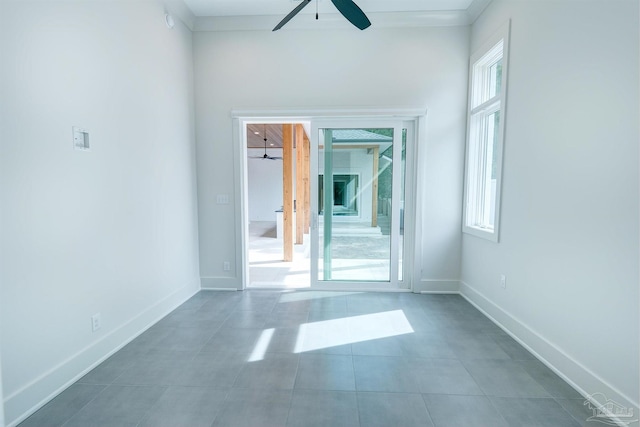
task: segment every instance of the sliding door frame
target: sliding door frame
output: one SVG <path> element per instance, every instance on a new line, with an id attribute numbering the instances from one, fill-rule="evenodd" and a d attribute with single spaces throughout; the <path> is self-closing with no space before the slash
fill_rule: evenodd
<path id="1" fill-rule="evenodd" d="M 382 118 L 363 117 L 359 118 L 319 118 L 311 121 L 311 132 L 309 136 L 311 143 L 310 168 L 311 196 L 311 213 L 312 217 L 310 234 L 311 240 L 310 254 L 311 262 L 311 288 L 321 290 L 409 291 L 412 287 L 413 239 L 403 240 L 402 280 L 399 279 L 400 222 L 401 184 L 401 176 L 403 129 L 407 129 L 406 140 L 405 183 L 404 238 L 414 236 L 413 229 L 415 222 L 415 210 L 413 204 L 407 202 L 414 199 L 414 166 L 411 160 L 415 158 L 414 153 L 417 119 L 405 120 L 398 118 Z M 357 281 L 323 280 L 319 276 L 320 244 L 319 201 L 319 151 L 320 144 L 319 137 L 321 129 L 362 129 L 365 128 L 393 129 L 392 198 L 391 208 L 389 281 Z"/>
<path id="2" fill-rule="evenodd" d="M 236 264 L 235 272 L 238 285 L 237 290 L 243 290 L 247 288 L 249 276 L 248 241 L 248 210 L 246 125 L 250 123 L 283 123 L 302 124 L 311 140 L 310 124 L 315 121 L 327 121 L 358 120 L 379 122 L 390 121 L 402 121 L 407 131 L 405 186 L 405 214 L 404 221 L 405 227 L 403 261 L 403 286 L 392 288 L 385 282 L 373 282 L 366 286 L 359 286 L 358 291 L 411 291 L 420 279 L 419 260 L 422 252 L 420 243 L 421 239 L 422 226 L 417 220 L 420 216 L 420 198 L 417 189 L 420 173 L 417 160 L 421 154 L 419 148 L 425 139 L 426 119 L 427 110 L 419 108 L 400 109 L 386 108 L 374 108 L 372 109 L 333 109 L 311 110 L 235 109 L 231 111 L 234 161 L 234 189 L 237 196 L 234 200 L 234 207 L 239 219 L 235 224 L 236 246 Z M 353 283 L 347 282 L 342 284 L 336 283 L 331 285 L 323 284 L 320 289 L 329 290 L 353 290 Z M 311 283 L 311 289 L 318 289 L 317 285 Z"/>

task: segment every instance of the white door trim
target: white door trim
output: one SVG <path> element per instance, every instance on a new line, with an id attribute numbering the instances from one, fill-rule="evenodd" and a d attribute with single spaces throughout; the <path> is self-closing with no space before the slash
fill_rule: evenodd
<path id="1" fill-rule="evenodd" d="M 422 228 L 419 222 L 420 200 L 417 188 L 420 170 L 417 166 L 420 146 L 425 138 L 426 116 L 427 112 L 426 108 L 389 108 L 295 109 L 253 109 L 240 108 L 231 110 L 234 163 L 234 191 L 241 197 L 235 197 L 234 210 L 239 213 L 239 220 L 234 224 L 236 240 L 236 254 L 236 275 L 240 280 L 238 290 L 246 289 L 249 277 L 248 248 L 248 213 L 246 125 L 252 123 L 284 123 L 303 124 L 309 136 L 311 132 L 311 120 L 326 119 L 342 120 L 352 118 L 411 121 L 415 121 L 413 176 L 407 175 L 412 182 L 409 187 L 412 194 L 407 193 L 405 197 L 414 201 L 414 208 L 409 217 L 405 216 L 405 221 L 411 221 L 414 227 L 413 242 L 405 243 L 406 252 L 403 257 L 408 266 L 405 270 L 404 282 L 409 285 L 409 289 L 381 289 L 378 284 L 373 283 L 371 287 L 359 289 L 363 291 L 372 290 L 411 291 L 415 283 L 420 282 L 420 266 L 416 261 L 420 259 L 421 250 L 420 235 Z M 350 283 L 341 284 L 337 282 L 329 286 L 323 286 L 322 289 L 331 290 L 349 290 Z"/>
<path id="2" fill-rule="evenodd" d="M 319 267 L 317 263 L 319 256 L 319 230 L 317 218 L 318 206 L 318 196 L 315 192 L 318 188 L 318 165 L 319 129 L 360 128 L 394 128 L 393 153 L 394 159 L 400 159 L 402 147 L 402 129 L 408 121 L 386 117 L 371 117 L 364 116 L 356 118 L 322 118 L 311 121 L 311 145 L 311 210 L 314 217 L 311 232 L 311 289 L 326 290 L 370 290 L 401 291 L 410 289 L 411 280 L 407 280 L 412 262 L 405 266 L 402 282 L 398 280 L 398 264 L 400 219 L 398 215 L 391 216 L 390 278 L 388 282 L 382 282 L 360 281 L 356 282 L 335 280 L 327 281 L 320 280 L 318 273 Z M 392 212 L 400 212 L 400 171 L 399 167 L 393 167 Z M 412 181 L 411 175 L 412 171 L 411 165 L 407 164 L 407 180 Z M 416 144 L 408 139 L 412 136 L 408 130 L 407 139 L 408 147 Z M 411 257 L 411 251 L 404 251 L 403 256 Z M 412 122 L 417 122 L 417 118 L 413 118 Z"/>

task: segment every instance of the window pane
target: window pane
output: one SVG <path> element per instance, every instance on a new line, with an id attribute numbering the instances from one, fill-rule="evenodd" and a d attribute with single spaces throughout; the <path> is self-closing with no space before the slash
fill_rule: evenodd
<path id="1" fill-rule="evenodd" d="M 358 195 L 360 194 L 359 183 L 359 175 L 355 174 L 333 174 L 333 216 L 359 216 L 358 203 Z M 319 191 L 318 197 L 319 203 L 319 214 L 323 216 L 324 200 L 324 175 L 319 175 L 318 179 Z"/>
<path id="2" fill-rule="evenodd" d="M 497 177 L 497 171 L 498 139 L 498 133 L 500 122 L 500 111 L 497 111 L 490 116 L 489 120 L 493 122 L 492 133 L 492 145 L 493 143 L 492 151 L 493 155 L 492 156 L 491 178 L 496 181 Z"/>
<path id="3" fill-rule="evenodd" d="M 471 108 L 475 108 L 499 95 L 502 89 L 503 47 L 502 40 L 481 58 L 473 64 L 472 69 Z"/>
<path id="4" fill-rule="evenodd" d="M 494 230 L 495 222 L 498 173 L 499 161 L 499 145 L 500 114 L 499 105 L 494 105 L 493 109 L 488 112 L 481 112 L 472 117 L 469 152 L 470 157 L 468 181 L 467 217 L 466 225 L 490 231 Z"/>
<path id="5" fill-rule="evenodd" d="M 500 93 L 502 80 L 502 57 L 500 60 L 492 65 L 489 69 L 489 76 L 490 80 L 489 85 L 489 99 L 495 96 Z"/>
<path id="6" fill-rule="evenodd" d="M 497 177 L 498 134 L 500 119 L 500 111 L 496 111 L 487 117 L 487 150 L 486 157 L 487 165 L 485 170 L 487 175 L 484 178 L 484 187 L 483 213 L 480 226 L 485 228 L 493 229 L 495 224 L 495 213 Z"/>
<path id="7" fill-rule="evenodd" d="M 465 194 L 465 214 L 463 231 L 481 237 L 497 242 L 498 238 L 501 171 L 504 122 L 504 118 L 502 101 L 506 92 L 507 64 L 508 60 L 505 49 L 508 35 L 508 27 L 504 27 L 502 32 L 504 36 L 498 39 L 494 45 L 472 55 L 470 70 L 469 122 L 467 150 Z"/>

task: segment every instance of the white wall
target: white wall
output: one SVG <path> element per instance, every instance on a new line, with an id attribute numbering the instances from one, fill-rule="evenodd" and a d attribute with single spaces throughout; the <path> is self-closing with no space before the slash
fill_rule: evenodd
<path id="1" fill-rule="evenodd" d="M 248 179 L 248 194 L 249 216 L 249 221 L 276 221 L 276 216 L 275 211 L 281 209 L 283 202 L 283 164 L 282 160 L 273 160 L 253 159 L 252 156 L 260 156 L 264 155 L 264 149 L 248 149 L 247 171 Z M 267 149 L 268 156 L 277 156 L 282 157 L 282 149 Z"/>
<path id="2" fill-rule="evenodd" d="M 420 148 L 425 160 L 419 167 L 425 172 L 418 186 L 423 200 L 422 278 L 458 284 L 461 239 L 460 221 L 468 55 L 468 27 L 444 27 L 389 29 L 373 27 L 362 32 L 355 29 L 314 30 L 202 32 L 194 33 L 196 92 L 196 131 L 198 154 L 198 185 L 201 277 L 206 287 L 241 287 L 238 273 L 222 271 L 223 261 L 241 262 L 236 256 L 241 218 L 234 208 L 236 183 L 231 178 L 238 174 L 232 161 L 221 162 L 215 159 L 233 159 L 231 109 L 236 108 L 269 109 L 375 107 L 428 107 L 427 144 Z M 230 194 L 230 205 L 215 204 L 216 194 Z"/>
<path id="3" fill-rule="evenodd" d="M 11 425 L 70 382 L 82 372 L 197 291 L 199 287 L 195 166 L 192 40 L 190 31 L 178 22 L 172 31 L 165 26 L 163 6 L 156 2 L 3 1 L 0 25 L 0 182 L 0 203 L 3 208 L 0 227 L 2 372 L 6 422 Z M 91 152 L 72 150 L 71 126 L 79 126 L 90 130 Z M 92 334 L 89 318 L 99 312 L 102 318 L 102 329 Z"/>
<path id="4" fill-rule="evenodd" d="M 570 1 L 494 1 L 472 28 L 472 50 L 511 17 L 510 69 L 506 123 L 500 243 L 496 244 L 468 235 L 463 236 L 462 292 L 493 316 L 586 393 L 602 392 L 624 406 L 638 405 L 639 274 L 638 210 L 639 71 L 638 2 L 634 0 Z M 500 273 L 507 276 L 507 290 L 500 287 Z"/>
<path id="5" fill-rule="evenodd" d="M 4 405 L 4 397 L 2 383 L 2 370 L 1 368 L 0 370 L 0 427 L 4 427 L 5 426 Z M 3 363 L 2 362 L 0 358 L 0 369 Z M 0 351 L 0 355 L 1 357 L 1 353 Z M 0 347 L 1 349 L 1 344 Z"/>

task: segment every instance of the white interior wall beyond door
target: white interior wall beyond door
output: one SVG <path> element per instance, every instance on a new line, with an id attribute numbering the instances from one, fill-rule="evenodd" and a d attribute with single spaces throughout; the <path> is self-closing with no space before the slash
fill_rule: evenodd
<path id="1" fill-rule="evenodd" d="M 371 28 L 363 32 L 356 30 L 312 30 L 208 32 L 194 32 L 196 95 L 196 120 L 201 278 L 204 287 L 242 288 L 240 237 L 242 225 L 239 196 L 241 188 L 234 162 L 218 160 L 234 158 L 233 127 L 230 112 L 236 110 L 271 111 L 286 110 L 296 117 L 295 110 L 357 108 L 370 109 L 381 106 L 408 108 L 423 107 L 429 111 L 425 145 L 418 147 L 422 162 L 417 167 L 421 174 L 417 190 L 423 203 L 419 208 L 424 231 L 418 243 L 422 254 L 413 273 L 419 287 L 444 286 L 456 291 L 459 283 L 461 236 L 461 210 L 465 131 L 469 27 L 400 28 Z M 216 204 L 216 194 L 230 194 L 230 205 Z M 228 272 L 222 269 L 226 259 L 236 265 Z"/>
<path id="2" fill-rule="evenodd" d="M 639 395 L 639 195 L 638 152 L 640 110 L 639 105 L 639 3 L 635 0 L 567 1 L 514 1 L 494 0 L 472 27 L 473 50 L 511 18 L 511 43 L 504 157 L 500 243 L 496 244 L 470 235 L 463 236 L 462 292 L 504 325 L 586 394 L 599 392 L 627 408 L 633 408 L 637 419 Z M 506 289 L 501 288 L 500 275 L 506 275 Z"/>
<path id="3" fill-rule="evenodd" d="M 249 148 L 247 151 L 247 173 L 248 185 L 247 183 L 248 201 L 249 221 L 267 221 L 276 223 L 276 215 L 275 211 L 282 208 L 283 198 L 283 164 L 282 160 L 275 160 L 256 158 L 264 155 L 265 150 Z M 267 155 L 282 157 L 282 149 L 267 149 Z"/>

